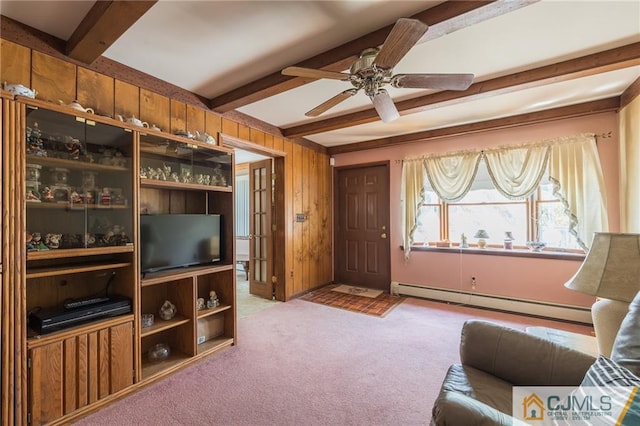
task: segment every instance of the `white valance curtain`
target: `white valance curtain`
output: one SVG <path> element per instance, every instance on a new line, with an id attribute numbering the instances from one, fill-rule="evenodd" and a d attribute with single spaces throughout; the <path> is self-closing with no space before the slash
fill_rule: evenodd
<path id="1" fill-rule="evenodd" d="M 434 191 L 443 201 L 454 202 L 464 197 L 471 188 L 478 169 L 479 162 L 484 159 L 491 179 L 498 191 L 509 199 L 520 199 L 530 196 L 536 190 L 544 176 L 554 183 L 555 194 L 563 203 L 571 219 L 570 232 L 575 235 L 580 246 L 586 249 L 595 231 L 608 231 L 604 184 L 601 167 L 593 133 L 573 136 L 515 146 L 510 146 L 482 151 L 468 151 L 403 160 L 403 230 L 405 258 L 409 257 L 416 220 L 423 197 L 426 178 Z"/>

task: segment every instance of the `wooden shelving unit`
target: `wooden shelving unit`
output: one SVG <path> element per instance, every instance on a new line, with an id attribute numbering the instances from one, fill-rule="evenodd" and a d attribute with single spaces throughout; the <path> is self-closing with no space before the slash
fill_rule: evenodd
<path id="1" fill-rule="evenodd" d="M 140 135 L 140 156 L 139 161 L 141 173 L 139 180 L 140 214 L 188 215 L 217 214 L 223 218 L 221 229 L 223 251 L 219 262 L 142 274 L 140 281 L 140 314 L 154 313 L 155 317 L 153 326 L 139 329 L 139 380 L 143 382 L 160 378 L 201 357 L 235 344 L 236 328 L 234 243 L 233 186 L 234 167 L 232 151 L 222 148 L 199 143 L 186 143 L 182 137 L 161 136 L 150 132 Z M 164 343 L 170 347 L 171 353 L 167 359 L 160 361 L 150 361 L 147 354 L 150 348 L 157 343 Z M 166 299 L 177 307 L 177 315 L 169 321 L 158 319 L 158 309 Z M 220 305 L 213 308 L 198 309 L 197 302 L 199 298 L 207 300 L 212 291 L 216 291 Z M 146 174 L 160 174 L 152 178 Z"/>
<path id="2" fill-rule="evenodd" d="M 15 371 L 1 373 L 16 383 L 16 424 L 65 424 L 152 380 L 160 379 L 195 361 L 236 343 L 235 271 L 234 256 L 234 158 L 232 150 L 134 126 L 105 117 L 95 116 L 39 100 L 3 97 L 2 109 L 9 105 L 13 114 L 2 114 L 3 145 L 0 171 L 12 170 L 10 188 L 16 199 L 3 198 L 2 240 L 12 235 L 12 251 L 3 251 L 0 269 L 3 284 L 15 286 L 0 303 L 5 307 L 17 301 L 11 308 L 14 330 L 3 326 L 3 336 L 9 329 L 12 345 L 0 348 L 3 357 L 10 358 Z M 140 214 L 172 214 L 217 215 L 221 216 L 220 262 L 145 274 L 141 274 Z M 99 317 L 53 331 L 38 327 L 28 314 L 63 308 L 64 302 L 106 295 L 131 300 L 131 311 L 112 317 Z M 171 354 L 159 362 L 148 358 L 149 349 L 159 343 L 169 344 Z M 158 310 L 167 299 L 176 306 L 177 312 L 170 320 L 161 319 Z M 198 298 L 206 299 L 215 291 L 221 305 L 198 310 Z M 169 166 L 179 175 L 162 175 L 154 179 L 143 176 L 146 171 L 165 170 Z M 154 325 L 142 328 L 141 314 L 154 313 Z M 3 394 L 14 390 L 2 388 Z"/>

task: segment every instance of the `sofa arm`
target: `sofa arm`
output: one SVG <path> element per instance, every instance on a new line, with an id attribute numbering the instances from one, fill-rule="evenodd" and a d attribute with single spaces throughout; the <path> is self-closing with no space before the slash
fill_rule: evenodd
<path id="1" fill-rule="evenodd" d="M 460 348 L 461 364 L 468 365 L 498 377 L 515 385 L 524 386 L 575 386 L 579 385 L 590 366 L 595 362 L 595 358 L 589 355 L 515 329 L 482 320 L 469 320 L 463 325 Z"/>

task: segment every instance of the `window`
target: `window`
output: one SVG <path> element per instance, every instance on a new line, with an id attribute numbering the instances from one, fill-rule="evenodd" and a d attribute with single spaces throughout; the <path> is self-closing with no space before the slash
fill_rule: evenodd
<path id="1" fill-rule="evenodd" d="M 475 234 L 480 228 L 486 230 L 489 236 L 486 240 L 491 247 L 502 247 L 506 232 L 510 232 L 514 239 L 513 243 L 514 247 L 525 248 L 527 241 L 538 240 L 546 243 L 547 250 L 570 251 L 582 251 L 573 235 L 569 231 L 570 220 L 561 202 L 553 194 L 553 184 L 542 182 L 535 194 L 523 200 L 510 200 L 499 193 L 497 189 L 471 189 L 464 198 L 456 202 L 442 202 L 432 190 L 427 190 L 425 199 L 419 209 L 414 236 L 414 245 L 420 245 L 441 240 L 449 240 L 454 243 L 460 243 L 462 234 L 467 237 L 468 243 L 472 246 L 476 243 Z"/>
<path id="2" fill-rule="evenodd" d="M 495 231 L 490 243 L 497 244 L 507 231 L 516 238 L 516 243 L 539 240 L 558 250 L 587 250 L 595 232 L 608 232 L 608 220 L 605 201 L 605 188 L 594 134 L 586 133 L 530 143 L 482 150 L 469 150 L 402 160 L 402 231 L 404 256 L 407 261 L 414 245 L 417 226 L 419 238 L 429 241 L 448 240 L 459 241 L 461 237 L 453 234 L 464 233 L 467 240 L 475 237 L 476 228 Z M 433 194 L 424 197 L 425 190 L 435 192 L 442 199 L 435 203 Z"/>
<path id="3" fill-rule="evenodd" d="M 470 190 L 461 200 L 454 202 L 442 202 L 427 182 L 423 202 L 419 208 L 414 235 L 414 246 L 446 240 L 456 243 L 460 242 L 463 233 L 472 247 L 477 242 L 474 236 L 479 229 L 485 229 L 490 237 L 485 239 L 490 247 L 502 247 L 507 232 L 512 233 L 514 247 L 525 248 L 528 241 L 536 240 L 545 242 L 548 250 L 572 250 L 581 251 L 576 239 L 569 231 L 570 221 L 562 203 L 553 193 L 553 184 L 543 180 L 534 195 L 522 200 L 511 200 L 502 195 L 493 185 L 484 162 L 480 162 L 476 176 Z"/>
<path id="4" fill-rule="evenodd" d="M 236 174 L 235 198 L 236 232 L 236 236 L 249 236 L 249 179 L 248 174 Z"/>

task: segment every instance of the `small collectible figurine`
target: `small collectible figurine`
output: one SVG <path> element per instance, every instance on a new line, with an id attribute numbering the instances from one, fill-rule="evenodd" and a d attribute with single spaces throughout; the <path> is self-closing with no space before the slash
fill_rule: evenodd
<path id="1" fill-rule="evenodd" d="M 101 192 L 100 195 L 100 204 L 103 205 L 110 205 L 111 203 L 111 195 L 110 190 L 108 187 L 104 187 Z"/>
<path id="2" fill-rule="evenodd" d="M 205 308 L 205 299 L 203 298 L 198 298 L 197 301 L 197 310 L 201 310 Z"/>
<path id="3" fill-rule="evenodd" d="M 70 195 L 70 202 L 74 204 L 78 204 L 83 202 L 82 196 L 76 191 L 72 191 Z"/>
<path id="4" fill-rule="evenodd" d="M 56 233 L 50 233 L 45 235 L 45 245 L 50 249 L 56 249 L 60 247 L 60 242 L 62 238 L 62 234 Z"/>
<path id="5" fill-rule="evenodd" d="M 49 250 L 49 249 L 44 242 L 40 233 L 35 231 L 32 235 L 32 239 L 33 247 L 37 250 Z"/>
<path id="6" fill-rule="evenodd" d="M 219 300 L 215 291 L 213 291 L 213 290 L 209 292 L 210 297 L 207 301 L 207 308 L 214 308 L 218 306 L 219 306 Z"/>
<path id="7" fill-rule="evenodd" d="M 27 232 L 26 235 L 26 247 L 27 251 L 34 251 L 37 249 L 33 240 L 33 236 L 31 233 Z"/>
<path id="8" fill-rule="evenodd" d="M 177 307 L 168 300 L 165 300 L 165 301 L 159 310 L 159 314 L 162 319 L 165 320 L 169 320 L 173 318 L 177 312 Z"/>
<path id="9" fill-rule="evenodd" d="M 49 202 L 53 202 L 54 200 L 54 194 L 50 187 L 47 186 L 42 189 L 42 196 L 43 200 Z"/>
<path id="10" fill-rule="evenodd" d="M 41 201 L 39 197 L 37 195 L 33 190 L 29 189 L 26 194 L 26 201 L 39 202 Z"/>
<path id="11" fill-rule="evenodd" d="M 69 136 L 65 136 L 65 147 L 67 150 L 68 158 L 74 160 L 78 160 L 83 152 L 83 148 L 81 142 L 77 138 L 73 138 Z"/>
<path id="12" fill-rule="evenodd" d="M 461 235 L 461 239 L 460 248 L 468 248 L 468 245 L 467 238 L 463 232 Z"/>

